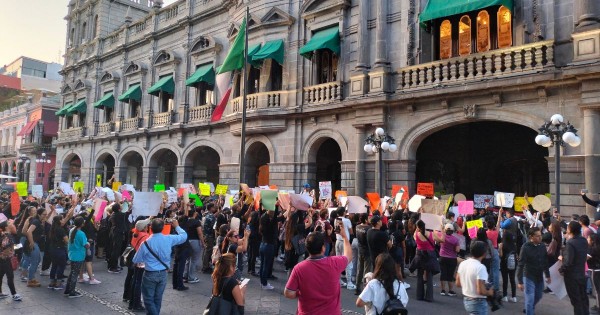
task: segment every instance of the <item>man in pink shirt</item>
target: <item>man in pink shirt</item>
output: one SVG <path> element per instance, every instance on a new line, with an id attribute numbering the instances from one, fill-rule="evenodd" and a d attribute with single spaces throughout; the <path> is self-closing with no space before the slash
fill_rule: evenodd
<path id="1" fill-rule="evenodd" d="M 310 255 L 309 258 L 294 267 L 287 282 L 284 292 L 285 297 L 292 299 L 298 298 L 298 315 L 341 314 L 341 306 L 340 283 L 339 278 L 341 273 L 352 259 L 352 248 L 346 233 L 339 233 L 344 241 L 344 256 L 324 256 L 325 250 L 324 234 L 320 232 L 314 232 L 309 234 L 306 240 L 306 248 Z M 344 231 L 343 225 L 340 231 Z"/>

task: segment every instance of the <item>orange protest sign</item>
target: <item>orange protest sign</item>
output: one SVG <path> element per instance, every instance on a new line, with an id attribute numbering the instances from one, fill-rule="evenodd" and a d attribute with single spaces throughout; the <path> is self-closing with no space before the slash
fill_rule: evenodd
<path id="1" fill-rule="evenodd" d="M 335 192 L 335 196 L 336 198 L 343 197 L 347 197 L 347 192 L 345 191 L 339 190 Z"/>
<path id="2" fill-rule="evenodd" d="M 372 213 L 377 210 L 379 210 L 380 202 L 380 197 L 378 193 L 366 193 L 367 198 L 369 201 L 370 208 L 370 212 Z"/>
<path id="3" fill-rule="evenodd" d="M 276 185 L 271 185 L 268 187 L 272 190 L 278 190 L 278 186 Z"/>
<path id="4" fill-rule="evenodd" d="M 12 192 L 10 196 L 11 208 L 11 212 L 12 216 L 16 216 L 19 213 L 21 201 L 20 200 L 19 194 L 16 192 Z"/>
<path id="5" fill-rule="evenodd" d="M 433 197 L 434 195 L 434 184 L 432 183 L 418 183 L 417 186 L 417 194 L 420 195 L 428 197 Z"/>
<path id="6" fill-rule="evenodd" d="M 401 199 L 402 200 L 409 200 L 408 186 L 404 185 L 394 185 L 396 184 L 392 185 L 392 188 L 391 195 L 393 199 L 402 189 L 403 193 Z"/>

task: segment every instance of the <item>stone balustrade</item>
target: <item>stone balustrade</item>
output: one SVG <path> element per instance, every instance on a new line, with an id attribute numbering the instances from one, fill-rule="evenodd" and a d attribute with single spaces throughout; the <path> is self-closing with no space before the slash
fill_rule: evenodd
<path id="1" fill-rule="evenodd" d="M 398 70 L 398 90 L 407 90 L 459 84 L 469 81 L 477 81 L 522 73 L 539 71 L 548 66 L 553 66 L 553 41 L 544 41 L 530 44 L 463 56 L 408 67 Z"/>
<path id="2" fill-rule="evenodd" d="M 251 94 L 247 96 L 247 111 L 253 111 L 259 109 L 265 109 L 287 107 L 287 95 L 293 91 L 271 91 L 267 92 L 263 92 L 259 93 Z M 242 113 L 242 97 L 239 97 L 232 100 L 233 110 L 234 113 Z"/>
<path id="3" fill-rule="evenodd" d="M 104 135 L 109 134 L 114 131 L 114 123 L 112 122 L 105 122 L 107 123 L 102 123 L 98 125 L 98 134 L 100 135 Z"/>
<path id="4" fill-rule="evenodd" d="M 135 117 L 131 118 L 125 119 L 121 121 L 121 130 L 123 131 L 127 131 L 136 130 L 139 128 L 140 124 L 141 118 L 137 117 Z"/>
<path id="5" fill-rule="evenodd" d="M 75 128 L 71 128 L 63 130 L 59 132 L 59 140 L 77 139 L 85 136 L 86 127 L 77 127 Z"/>
<path id="6" fill-rule="evenodd" d="M 342 100 L 342 84 L 339 80 L 334 82 L 331 82 L 312 86 L 304 87 L 303 92 L 304 105 L 323 104 Z"/>
<path id="7" fill-rule="evenodd" d="M 172 122 L 173 115 L 172 111 L 168 111 L 162 113 L 154 114 L 152 118 L 152 127 L 156 127 L 167 126 L 171 124 Z"/>
<path id="8" fill-rule="evenodd" d="M 200 122 L 209 121 L 211 118 L 213 107 L 211 104 L 207 104 L 209 105 L 204 105 L 192 107 L 189 110 L 189 122 Z"/>

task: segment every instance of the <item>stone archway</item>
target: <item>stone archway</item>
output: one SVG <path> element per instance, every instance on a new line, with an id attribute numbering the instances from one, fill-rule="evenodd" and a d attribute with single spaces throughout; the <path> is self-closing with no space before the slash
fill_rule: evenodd
<path id="1" fill-rule="evenodd" d="M 219 183 L 220 175 L 219 165 L 221 162 L 220 153 L 211 147 L 207 146 L 198 146 L 190 151 L 185 158 L 185 169 L 183 182 L 192 183 L 197 187 L 198 183 L 203 182 L 210 182 L 216 185 Z"/>
<path id="2" fill-rule="evenodd" d="M 142 190 L 143 180 L 143 174 L 144 158 L 139 152 L 135 150 L 131 150 L 123 154 L 119 162 L 119 180 L 126 184 L 131 184 L 138 190 Z"/>
<path id="3" fill-rule="evenodd" d="M 154 184 L 163 184 L 167 187 L 176 187 L 177 181 L 177 167 L 179 159 L 175 152 L 167 148 L 162 148 L 157 150 L 151 155 L 149 159 L 148 182 L 149 187 L 153 187 Z"/>
<path id="4" fill-rule="evenodd" d="M 100 175 L 103 185 L 106 185 L 107 181 L 115 174 L 115 168 L 116 164 L 115 157 L 110 153 L 106 152 L 99 155 L 96 161 L 95 166 L 95 176 Z"/>
<path id="5" fill-rule="evenodd" d="M 264 143 L 256 141 L 250 144 L 246 150 L 245 167 L 245 180 L 250 187 L 255 187 L 270 184 L 269 165 L 271 161 L 270 156 L 270 151 Z"/>
<path id="6" fill-rule="evenodd" d="M 81 178 L 82 174 L 81 172 L 82 166 L 82 162 L 81 158 L 78 154 L 74 153 L 69 153 L 71 154 L 66 155 L 63 160 L 62 167 L 63 171 L 62 174 L 61 181 L 68 182 L 70 183 L 74 181 L 79 181 L 83 179 Z"/>
<path id="7" fill-rule="evenodd" d="M 307 171 L 307 179 L 313 188 L 317 188 L 319 182 L 331 181 L 332 185 L 332 191 L 341 190 L 341 184 L 342 171 L 341 167 L 342 155 L 341 149 L 337 141 L 332 138 L 324 137 L 313 144 L 310 150 Z M 314 191 L 319 191 L 318 188 Z"/>

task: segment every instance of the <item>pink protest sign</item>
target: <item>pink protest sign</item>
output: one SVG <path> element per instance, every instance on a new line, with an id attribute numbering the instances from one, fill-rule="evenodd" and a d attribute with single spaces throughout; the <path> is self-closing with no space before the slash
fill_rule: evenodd
<path id="1" fill-rule="evenodd" d="M 132 197 L 129 191 L 125 190 L 123 190 L 122 195 L 123 200 L 126 201 L 132 201 Z"/>
<path id="2" fill-rule="evenodd" d="M 474 202 L 472 201 L 458 201 L 458 211 L 460 215 L 472 215 L 474 212 Z"/>
<path id="3" fill-rule="evenodd" d="M 93 208 L 95 211 L 95 221 L 98 222 L 103 218 L 104 211 L 107 205 L 107 201 L 102 199 L 95 199 L 93 206 Z"/>
<path id="4" fill-rule="evenodd" d="M 476 239 L 477 237 L 477 233 L 478 229 L 476 226 L 468 229 L 468 233 L 471 239 Z"/>

